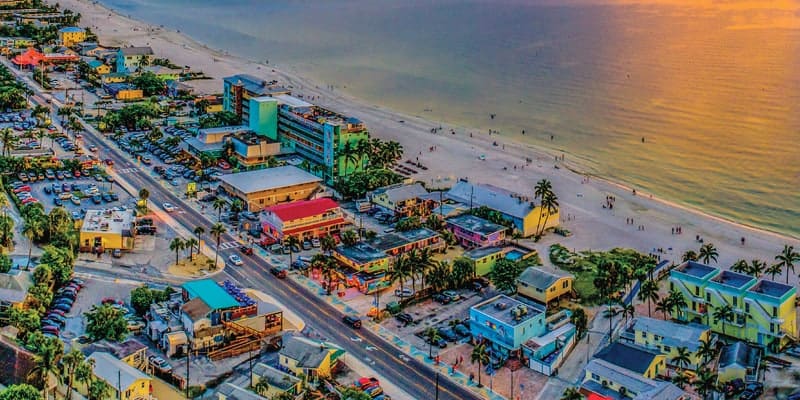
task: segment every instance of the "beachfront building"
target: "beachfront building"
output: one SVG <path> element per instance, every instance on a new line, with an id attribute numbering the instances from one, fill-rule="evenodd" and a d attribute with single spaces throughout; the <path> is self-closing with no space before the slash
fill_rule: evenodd
<path id="1" fill-rule="evenodd" d="M 537 224 L 540 230 L 556 227 L 559 223 L 559 212 L 550 213 L 535 203 L 534 199 L 490 185 L 474 184 L 464 181 L 460 181 L 443 196 L 448 199 L 463 204 L 468 210 L 484 206 L 501 214 L 503 218 L 513 223 L 515 230 L 525 237 L 531 236 L 537 233 Z"/>
<path id="2" fill-rule="evenodd" d="M 79 242 L 80 250 L 86 252 L 97 252 L 101 253 L 106 250 L 120 249 L 121 250 L 130 250 L 134 248 L 135 239 L 134 220 L 135 220 L 133 210 L 119 211 L 109 209 L 104 210 L 87 210 L 79 234 Z"/>
<path id="3" fill-rule="evenodd" d="M 670 271 L 670 290 L 677 290 L 683 295 L 687 306 L 678 313 L 677 318 L 683 321 L 692 321 L 708 325 L 713 332 L 765 346 L 774 351 L 781 348 L 797 337 L 795 299 L 796 301 L 796 288 L 775 282 L 716 268 L 693 261 L 688 261 Z M 732 319 L 714 318 L 714 311 L 728 306 L 733 313 Z"/>
<path id="4" fill-rule="evenodd" d="M 103 340 L 92 343 L 81 349 L 81 352 L 87 357 L 96 352 L 104 352 L 112 355 L 119 360 L 139 370 L 147 372 L 150 369 L 147 354 L 148 346 L 134 338 L 130 338 L 122 342 Z"/>
<path id="5" fill-rule="evenodd" d="M 446 228 L 453 233 L 460 246 L 470 249 L 489 246 L 497 246 L 503 243 L 506 238 L 506 227 L 488 221 L 482 218 L 469 214 L 464 214 L 450 218 L 446 220 Z"/>
<path id="6" fill-rule="evenodd" d="M 552 301 L 556 301 L 562 297 L 571 295 L 574 279 L 573 275 L 552 269 L 541 267 L 528 267 L 522 273 L 517 280 L 517 293 L 520 295 L 544 304 L 548 304 Z"/>
<path id="7" fill-rule="evenodd" d="M 257 363 L 252 370 L 252 378 L 253 386 L 257 385 L 262 380 L 266 380 L 268 384 L 268 389 L 262 393 L 265 397 L 270 399 L 283 394 L 287 394 L 294 398 L 302 392 L 302 381 L 298 378 L 278 369 L 263 363 Z"/>
<path id="8" fill-rule="evenodd" d="M 740 379 L 746 382 L 757 381 L 759 376 L 759 368 L 761 364 L 762 350 L 741 341 L 737 341 L 724 347 L 720 353 L 718 367 L 718 381 L 724 383 L 736 379 Z"/>
<path id="9" fill-rule="evenodd" d="M 220 188 L 232 196 L 241 199 L 249 211 L 257 212 L 266 207 L 281 203 L 310 199 L 319 192 L 321 179 L 299 168 L 292 166 L 279 167 L 255 170 L 224 175 L 220 177 Z"/>
<path id="10" fill-rule="evenodd" d="M 116 66 L 116 73 L 131 73 L 139 71 L 140 69 L 151 65 L 154 58 L 154 53 L 151 47 L 124 47 L 119 49 L 117 53 Z"/>
<path id="11" fill-rule="evenodd" d="M 154 74 L 158 78 L 163 81 L 178 81 L 183 71 L 184 70 L 171 68 L 165 66 L 159 65 L 153 65 L 151 66 L 147 66 L 141 69 L 144 72 L 149 72 Z"/>
<path id="12" fill-rule="evenodd" d="M 79 27 L 71 26 L 67 27 L 64 27 L 58 30 L 58 39 L 63 46 L 67 47 L 71 47 L 77 43 L 85 41 L 87 35 L 85 30 Z"/>
<path id="13" fill-rule="evenodd" d="M 426 228 L 420 228 L 402 232 L 398 231 L 378 236 L 368 242 L 369 244 L 376 249 L 383 252 L 391 257 L 396 257 L 414 250 L 430 249 L 432 251 L 443 251 L 446 247 L 446 243 L 437 232 Z"/>
<path id="14" fill-rule="evenodd" d="M 279 352 L 279 367 L 284 370 L 288 371 L 296 376 L 302 374 L 310 381 L 315 381 L 319 378 L 324 378 L 331 377 L 345 353 L 345 351 L 332 343 L 320 341 L 300 336 L 284 335 L 283 346 Z"/>
<path id="15" fill-rule="evenodd" d="M 644 317 L 639 317 L 631 320 L 619 338 L 623 341 L 657 351 L 666 356 L 667 363 L 680 368 L 697 369 L 702 363 L 702 358 L 697 352 L 702 342 L 716 343 L 716 337 L 707 326 L 695 323 L 677 323 L 670 321 Z M 685 348 L 690 352 L 688 365 L 678 365 L 673 361 L 678 355 L 678 348 Z"/>
<path id="16" fill-rule="evenodd" d="M 227 126 L 225 127 L 205 128 L 199 129 L 197 137 L 190 137 L 184 140 L 181 145 L 184 150 L 195 157 L 199 157 L 204 154 L 217 158 L 221 157 L 224 144 L 227 138 L 247 131 L 246 126 Z"/>
<path id="17" fill-rule="evenodd" d="M 88 360 L 94 364 L 93 373 L 96 378 L 106 383 L 110 390 L 112 398 L 123 400 L 145 400 L 152 399 L 152 378 L 139 370 L 118 359 L 109 353 L 99 351 L 89 355 Z"/>
<path id="18" fill-rule="evenodd" d="M 666 369 L 664 362 L 664 356 L 652 351 L 642 348 L 619 343 L 612 343 L 602 350 L 592 359 L 588 362 L 584 370 L 585 375 L 579 391 L 587 398 L 594 399 L 623 400 L 627 399 L 646 400 L 652 399 L 667 400 L 687 400 L 695 398 L 670 382 L 655 380 L 658 373 Z"/>
<path id="19" fill-rule="evenodd" d="M 251 99 L 262 97 L 269 97 L 284 94 L 289 94 L 290 90 L 278 85 L 276 81 L 269 82 L 254 76 L 246 74 L 240 74 L 223 78 L 223 110 L 234 113 L 240 117 L 242 122 L 246 124 L 252 121 L 251 114 Z M 260 112 L 253 115 L 261 117 Z M 277 137 L 272 137 L 273 141 Z M 258 108 L 258 101 L 256 105 Z"/>
<path id="20" fill-rule="evenodd" d="M 345 266 L 357 272 L 376 273 L 388 270 L 390 263 L 390 257 L 383 252 L 373 247 L 365 242 L 359 242 L 351 246 L 339 245 L 333 252 L 333 257 L 339 262 Z"/>
<path id="21" fill-rule="evenodd" d="M 430 215 L 432 211 L 436 206 L 436 202 L 428 198 L 429 193 L 420 183 L 416 182 L 409 184 L 403 184 L 393 185 L 377 189 L 368 195 L 372 203 L 384 211 L 391 213 L 398 218 L 416 216 L 424 218 Z"/>
<path id="22" fill-rule="evenodd" d="M 99 60 L 92 60 L 87 63 L 90 68 L 93 72 L 99 76 L 105 75 L 111 73 L 111 67 Z"/>
<path id="23" fill-rule="evenodd" d="M 228 137 L 232 145 L 233 154 L 240 169 L 250 169 L 263 167 L 275 156 L 281 154 L 281 147 L 280 143 L 267 137 L 256 134 L 254 131 L 248 129 Z"/>
<path id="24" fill-rule="evenodd" d="M 282 241 L 289 236 L 293 236 L 302 241 L 325 236 L 338 234 L 344 226 L 348 224 L 340 207 L 335 201 L 329 198 L 321 198 L 312 200 L 304 200 L 271 206 L 264 209 L 263 216 L 261 222 L 265 233 L 278 241 Z"/>
<path id="25" fill-rule="evenodd" d="M 10 309 L 14 308 L 21 309 L 28 297 L 28 291 L 34 284 L 32 271 L 28 271 L 19 269 L 13 269 L 5 273 L 0 273 L 0 326 L 7 325 Z"/>
<path id="26" fill-rule="evenodd" d="M 493 246 L 476 248 L 465 252 L 462 256 L 469 260 L 473 265 L 473 269 L 477 276 L 483 276 L 489 273 L 499 259 L 507 259 L 511 261 L 519 261 L 524 260 L 537 254 L 535 250 L 518 245 L 508 243 L 504 246 Z"/>

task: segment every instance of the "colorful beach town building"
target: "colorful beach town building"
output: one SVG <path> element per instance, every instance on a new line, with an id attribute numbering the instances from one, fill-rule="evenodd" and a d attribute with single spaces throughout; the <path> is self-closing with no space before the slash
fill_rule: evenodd
<path id="1" fill-rule="evenodd" d="M 473 270 L 477 276 L 483 276 L 489 273 L 495 265 L 499 259 L 505 259 L 516 262 L 524 260 L 537 254 L 535 250 L 524 247 L 520 245 L 515 245 L 507 243 L 505 246 L 492 246 L 476 248 L 465 252 L 462 256 L 470 261 L 473 265 Z"/>
<path id="2" fill-rule="evenodd" d="M 260 211 L 264 208 L 277 204 L 301 200 L 306 200 L 310 199 L 321 190 L 320 184 L 321 179 L 299 168 L 292 166 L 282 166 L 273 168 L 260 169 L 230 174 L 225 174 L 220 177 L 220 188 L 232 196 L 241 200 L 249 211 L 254 212 Z"/>
<path id="3" fill-rule="evenodd" d="M 484 206 L 501 214 L 504 219 L 512 222 L 516 231 L 524 237 L 534 236 L 537 232 L 537 228 L 541 230 L 556 227 L 559 223 L 559 211 L 551 213 L 544 209 L 531 198 L 490 185 L 470 183 L 462 180 L 457 183 L 448 191 L 444 194 L 445 198 L 463 204 L 468 210 Z"/>
<path id="4" fill-rule="evenodd" d="M 0 37 L 0 50 L 2 50 L 2 53 L 6 55 L 11 54 L 13 50 L 25 49 L 29 47 L 34 46 L 36 42 L 33 39 L 25 37 Z"/>
<path id="5" fill-rule="evenodd" d="M 393 185 L 377 189 L 368 195 L 372 203 L 383 211 L 391 213 L 398 218 L 416 216 L 424 218 L 431 214 L 432 210 L 436 207 L 437 202 L 429 198 L 429 193 L 420 183 L 416 182 L 409 184 L 401 184 Z"/>
<path id="6" fill-rule="evenodd" d="M 101 210 L 87 210 L 79 232 L 79 248 L 83 251 L 103 252 L 107 250 L 119 249 L 120 250 L 130 250 L 134 248 L 135 242 L 134 215 L 132 210 L 120 211 L 109 209 Z"/>
<path id="7" fill-rule="evenodd" d="M 289 372 L 296 376 L 304 375 L 307 381 L 316 381 L 320 378 L 329 378 L 339 365 L 346 352 L 338 346 L 328 342 L 320 341 L 305 337 L 290 335 L 284 335 L 283 341 L 283 345 L 279 352 L 279 368 Z"/>
<path id="8" fill-rule="evenodd" d="M 718 381 L 723 383 L 738 379 L 747 382 L 757 381 L 759 377 L 759 369 L 761 365 L 762 349 L 737 340 L 736 342 L 724 346 L 720 352 L 718 367 Z"/>
<path id="9" fill-rule="evenodd" d="M 637 317 L 629 322 L 620 337 L 621 341 L 657 351 L 666 356 L 667 363 L 676 367 L 696 370 L 702 363 L 702 358 L 698 351 L 702 342 L 707 342 L 714 346 L 717 340 L 717 336 L 713 334 L 708 326 L 695 323 L 678 323 L 670 321 L 646 317 Z M 688 364 L 680 364 L 675 361 L 679 354 L 679 348 L 684 348 L 689 351 L 689 357 Z"/>
<path id="10" fill-rule="evenodd" d="M 376 273 L 388 270 L 392 261 L 401 255 L 414 250 L 430 249 L 430 251 L 442 251 L 447 245 L 437 232 L 424 228 L 414 230 L 384 234 L 371 240 L 363 241 L 351 246 L 339 245 L 333 252 L 333 256 L 344 265 L 356 271 Z"/>
<path id="11" fill-rule="evenodd" d="M 265 233 L 278 241 L 282 241 L 291 235 L 302 241 L 322 237 L 326 235 L 337 235 L 343 227 L 349 224 L 345 219 L 344 215 L 338 203 L 330 198 L 322 198 L 311 200 L 303 200 L 271 206 L 264 209 L 261 221 Z"/>
<path id="12" fill-rule="evenodd" d="M 623 343 L 614 342 L 599 351 L 587 364 L 584 370 L 585 374 L 580 389 L 581 394 L 588 398 L 616 400 L 633 399 L 687 400 L 695 398 L 668 381 L 655 380 L 657 376 L 665 372 L 666 368 L 665 356 L 655 351 L 640 347 Z"/>
<path id="13" fill-rule="evenodd" d="M 795 300 L 797 296 L 796 288 L 769 280 L 759 279 L 727 270 L 723 270 L 693 261 L 687 261 L 670 271 L 670 290 L 676 290 L 683 295 L 686 305 L 677 316 L 679 320 L 703 323 L 709 326 L 713 332 L 764 346 L 773 351 L 780 349 L 797 337 Z M 715 319 L 715 310 L 724 310 L 729 311 L 727 318 L 722 317 L 723 312 L 718 312 Z"/>
<path id="14" fill-rule="evenodd" d="M 544 267 L 528 267 L 522 273 L 517 280 L 517 294 L 544 304 L 548 304 L 561 298 L 572 294 L 574 276 L 568 273 Z"/>
<path id="15" fill-rule="evenodd" d="M 154 57 L 154 53 L 151 47 L 147 46 L 148 47 L 123 47 L 118 50 L 116 61 L 116 72 L 121 73 L 133 73 L 139 71 L 141 68 L 149 66 L 152 64 Z"/>
<path id="16" fill-rule="evenodd" d="M 92 60 L 87 63 L 90 68 L 93 72 L 99 76 L 102 76 L 111 73 L 111 67 L 99 60 Z"/>
<path id="17" fill-rule="evenodd" d="M 492 358 L 502 361 L 510 357 L 516 357 L 523 360 L 526 365 L 538 372 L 548 375 L 553 375 L 575 343 L 575 326 L 569 322 L 570 313 L 565 309 L 548 317 L 542 305 L 503 295 L 499 295 L 470 307 L 470 330 L 473 338 L 479 342 L 486 342 L 489 346 Z"/>
<path id="18" fill-rule="evenodd" d="M 78 43 L 85 41 L 87 36 L 85 30 L 79 27 L 73 26 L 69 26 L 58 29 L 57 35 L 58 33 L 58 38 L 61 44 L 66 47 L 71 47 Z"/>
<path id="19" fill-rule="evenodd" d="M 90 355 L 87 360 L 93 363 L 93 373 L 96 378 L 106 383 L 106 386 L 110 388 L 111 397 L 115 399 L 126 400 L 147 400 L 153 398 L 152 378 L 141 371 L 116 358 L 111 354 L 106 352 L 98 351 Z"/>
<path id="20" fill-rule="evenodd" d="M 270 399 L 287 393 L 292 399 L 301 394 L 302 390 L 302 380 L 294 376 L 269 365 L 262 363 L 256 363 L 252 370 L 252 378 L 253 386 L 257 386 L 260 381 L 265 380 L 267 383 L 267 390 L 261 393 L 265 397 Z"/>
<path id="21" fill-rule="evenodd" d="M 279 85 L 274 81 L 269 82 L 254 76 L 246 74 L 239 74 L 223 78 L 223 110 L 237 114 L 241 119 L 242 123 L 246 124 L 253 120 L 251 117 L 251 99 L 262 97 L 269 97 L 282 94 L 291 94 L 290 90 Z M 254 114 L 256 121 L 265 117 L 257 113 Z M 254 111 L 257 111 L 260 102 L 256 102 Z"/>
<path id="22" fill-rule="evenodd" d="M 382 272 L 388 270 L 390 265 L 390 257 L 383 252 L 373 247 L 365 242 L 359 242 L 355 244 L 348 246 L 342 244 L 336 247 L 332 254 L 336 260 L 345 266 L 358 272 L 375 273 Z"/>
<path id="23" fill-rule="evenodd" d="M 446 228 L 453 233 L 460 246 L 470 249 L 489 246 L 497 246 L 503 243 L 506 239 L 506 232 L 507 228 L 501 225 L 490 222 L 482 218 L 469 214 L 463 214 L 458 216 L 452 217 L 446 220 Z"/>

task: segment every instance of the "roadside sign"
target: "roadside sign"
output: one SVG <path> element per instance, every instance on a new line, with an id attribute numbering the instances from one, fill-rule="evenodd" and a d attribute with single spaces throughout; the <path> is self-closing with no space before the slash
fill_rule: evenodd
<path id="1" fill-rule="evenodd" d="M 197 186 L 196 182 L 189 182 L 187 185 L 187 193 L 191 194 L 196 193 L 197 189 L 196 186 Z"/>

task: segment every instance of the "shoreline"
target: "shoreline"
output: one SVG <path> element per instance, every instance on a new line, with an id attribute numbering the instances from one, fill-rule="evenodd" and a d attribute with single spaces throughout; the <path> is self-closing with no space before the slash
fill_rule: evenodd
<path id="1" fill-rule="evenodd" d="M 434 186 L 451 184 L 457 177 L 444 171 L 453 170 L 468 170 L 478 173 L 473 164 L 460 169 L 456 165 L 476 161 L 463 153 L 485 152 L 492 160 L 483 164 L 504 163 L 505 168 L 525 157 L 533 161 L 526 165 L 552 163 L 554 153 L 571 153 L 520 142 L 503 135 L 496 141 L 502 145 L 493 146 L 494 138 L 483 133 L 468 136 L 474 131 L 462 126 L 431 121 L 417 115 L 409 115 L 393 111 L 377 104 L 368 104 L 346 93 L 321 89 L 317 83 L 296 74 L 297 68 L 287 64 L 285 68 L 260 63 L 231 54 L 222 49 L 215 49 L 182 33 L 137 20 L 91 0 L 65 0 L 61 5 L 83 14 L 82 25 L 91 25 L 105 45 L 119 45 L 123 44 L 152 45 L 158 55 L 175 61 L 193 56 L 212 60 L 208 65 L 201 60 L 195 63 L 184 63 L 216 79 L 207 81 L 211 93 L 219 93 L 221 89 L 220 78 L 230 71 L 276 77 L 299 94 L 315 96 L 315 103 L 358 116 L 368 114 L 381 120 L 375 124 L 366 118 L 370 131 L 376 136 L 400 141 L 406 150 L 405 159 L 412 159 L 419 153 L 421 162 L 428 166 L 445 158 L 443 168 L 430 168 L 428 174 L 411 176 Z M 722 225 L 700 230 L 719 231 L 719 228 L 778 239 L 786 243 L 795 243 L 799 238 L 791 234 L 750 225 L 710 213 L 698 208 L 641 192 L 630 201 L 633 208 L 649 211 L 654 208 L 665 214 L 678 214 L 684 225 Z M 594 189 L 617 196 L 632 192 L 632 188 L 625 183 L 581 172 L 581 163 L 571 160 L 557 162 L 570 176 L 555 172 L 572 184 L 589 176 Z M 430 161 L 418 147 L 421 141 L 424 146 L 462 147 L 450 157 L 438 157 L 438 152 Z M 158 50 L 160 44 L 173 48 L 172 54 L 166 54 Z M 513 184 L 511 189 L 522 192 L 531 191 L 532 183 L 525 189 Z M 441 132 L 434 134 L 424 132 L 439 126 L 443 128 Z M 417 129 L 420 132 L 396 132 L 393 136 L 390 131 Z M 564 204 L 562 199 L 562 205 L 568 213 L 573 208 L 571 204 Z M 637 247 L 635 243 L 629 244 L 619 239 L 619 245 Z M 726 237 L 734 232 L 716 232 L 718 236 Z M 547 174 L 538 174 L 538 178 L 553 179 Z M 454 138 L 443 140 L 452 129 Z M 705 221 L 694 221 L 697 216 L 704 217 Z M 174 52 L 176 48 L 188 54 L 178 54 Z M 120 28 L 127 28 L 128 33 L 120 32 Z M 212 72 L 222 69 L 223 75 Z M 774 245 L 773 255 L 780 248 Z M 479 176 L 476 181 L 486 183 Z M 501 173 L 511 172 L 510 167 Z M 90 22 L 101 20 L 95 25 Z M 567 223 L 566 228 L 573 228 Z"/>

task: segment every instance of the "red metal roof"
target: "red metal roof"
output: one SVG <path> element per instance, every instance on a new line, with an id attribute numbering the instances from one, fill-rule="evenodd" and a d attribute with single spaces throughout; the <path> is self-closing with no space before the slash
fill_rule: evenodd
<path id="1" fill-rule="evenodd" d="M 313 216 L 322 214 L 328 211 L 339 207 L 338 203 L 331 199 L 327 198 L 323 198 L 313 200 L 299 201 L 272 206 L 267 208 L 266 211 L 273 213 L 284 222 Z"/>
<path id="2" fill-rule="evenodd" d="M 327 226 L 332 226 L 338 224 L 342 224 L 346 222 L 343 218 L 337 218 L 318 223 L 287 230 L 282 232 L 284 236 L 287 235 L 292 235 L 316 229 Z"/>

